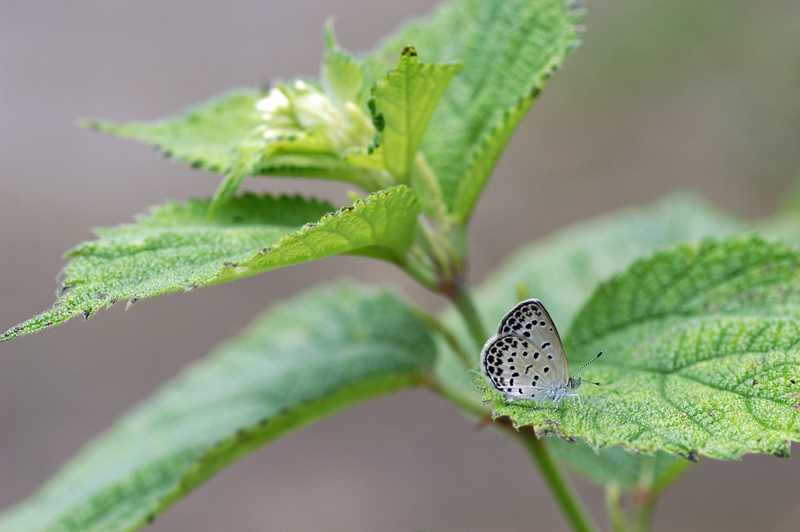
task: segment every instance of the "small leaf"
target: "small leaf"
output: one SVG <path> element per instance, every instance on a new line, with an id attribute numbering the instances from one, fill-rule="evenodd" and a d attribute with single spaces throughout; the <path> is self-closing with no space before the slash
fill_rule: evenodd
<path id="1" fill-rule="evenodd" d="M 373 141 L 375 132 L 366 110 L 351 102 L 345 102 L 340 109 L 315 87 L 299 80 L 290 85 L 273 88 L 266 94 L 253 91 L 237 91 L 192 108 L 178 116 L 159 121 L 121 124 L 102 121 L 84 121 L 86 125 L 102 132 L 136 140 L 158 147 L 166 156 L 189 163 L 193 167 L 226 174 L 215 195 L 210 214 L 214 214 L 219 207 L 234 196 L 248 176 L 268 175 L 327 178 L 351 183 L 371 192 L 390 187 L 387 173 L 381 168 L 363 168 L 347 164 L 342 155 L 349 150 L 367 146 Z"/>
<path id="2" fill-rule="evenodd" d="M 426 19 L 409 24 L 384 43 L 368 57 L 372 75 L 376 78 L 392 66 L 397 49 L 412 42 L 428 61 L 437 63 L 463 61 L 464 68 L 449 85 L 432 116 L 420 147 L 440 182 L 440 187 L 449 212 L 458 220 L 464 222 L 468 219 L 493 168 L 511 134 L 549 78 L 576 46 L 579 33 L 576 25 L 582 15 L 563 0 L 457 0 L 447 4 Z"/>
<path id="3" fill-rule="evenodd" d="M 332 204 L 296 198 L 247 195 L 224 205 L 213 219 L 207 219 L 208 201 L 193 200 L 185 204 L 172 203 L 155 209 L 147 216 L 141 216 L 135 224 L 96 230 L 100 240 L 81 244 L 68 254 L 72 259 L 63 272 L 62 292 L 53 308 L 7 331 L 0 339 L 4 341 L 61 323 L 79 314 L 90 317 L 100 308 L 126 299 L 130 304 L 142 298 L 224 282 L 282 267 L 344 253 L 358 254 L 392 260 L 402 257 L 413 243 L 420 206 L 412 191 L 403 185 L 371 195 L 335 212 Z"/>
<path id="4" fill-rule="evenodd" d="M 256 108 L 256 102 L 264 95 L 254 91 L 235 91 L 188 110 L 176 117 L 156 122 L 132 122 L 124 124 L 102 121 L 84 121 L 84 124 L 99 131 L 157 146 L 167 156 L 187 163 L 196 168 L 202 168 L 212 172 L 222 172 L 230 165 L 233 149 L 246 138 L 262 120 Z"/>
<path id="5" fill-rule="evenodd" d="M 253 450 L 289 432 L 357 402 L 419 383 L 433 359 L 435 347 L 427 330 L 394 293 L 344 286 L 323 291 L 317 290 L 258 317 L 244 333 L 183 373 L 93 442 L 32 497 L 0 516 L 0 532 L 45 531 L 116 532 L 140 529 L 219 470 Z"/>
<path id="6" fill-rule="evenodd" d="M 357 59 L 339 47 L 336 42 L 333 27 L 333 20 L 329 19 L 325 29 L 326 53 L 322 68 L 322 84 L 325 92 L 338 106 L 343 107 L 348 102 L 353 102 L 360 106 L 365 104 L 365 92 L 366 76 L 364 65 Z"/>
<path id="7" fill-rule="evenodd" d="M 295 136 L 288 140 L 274 140 L 270 142 L 246 140 L 236 147 L 230 163 L 209 207 L 209 217 L 214 216 L 219 208 L 233 198 L 248 177 L 262 175 L 281 175 L 330 179 L 347 182 L 360 187 L 366 191 L 376 191 L 388 188 L 389 184 L 385 177 L 382 165 L 370 167 L 359 165 L 351 161 L 344 155 L 328 154 L 322 131 L 318 129 Z"/>
<path id="8" fill-rule="evenodd" d="M 409 45 L 403 48 L 400 59 L 395 68 L 380 79 L 373 88 L 373 94 L 375 101 L 375 113 L 382 116 L 384 126 L 381 130 L 381 138 L 380 143 L 384 151 L 385 167 L 401 182 L 408 183 L 412 166 L 421 140 L 435 107 L 454 75 L 464 67 L 462 63 L 440 64 L 436 65 L 420 63 L 415 47 Z"/>
<path id="9" fill-rule="evenodd" d="M 732 460 L 744 454 L 759 452 L 788 457 L 790 442 L 800 439 L 800 351 L 796 347 L 800 340 L 800 255 L 782 244 L 766 242 L 757 238 L 741 239 L 733 238 L 663 251 L 633 264 L 627 272 L 600 286 L 576 318 L 564 343 L 574 368 L 602 349 L 606 355 L 584 370 L 583 378 L 603 383 L 601 387 L 581 388 L 584 410 L 565 404 L 555 413 L 551 407 L 535 408 L 525 402 L 506 403 L 499 394 L 488 391 L 485 398 L 496 404 L 495 415 L 508 415 L 517 426 L 531 425 L 541 434 L 554 433 L 569 439 L 583 436 L 594 448 L 618 443 L 641 453 L 663 450 L 691 458 L 701 455 Z"/>

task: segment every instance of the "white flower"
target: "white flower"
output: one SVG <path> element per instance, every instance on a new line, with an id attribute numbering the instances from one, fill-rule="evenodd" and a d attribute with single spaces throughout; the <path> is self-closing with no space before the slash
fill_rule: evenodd
<path id="1" fill-rule="evenodd" d="M 291 85 L 280 85 L 271 89 L 266 97 L 258 101 L 256 105 L 263 121 L 260 131 L 266 141 L 293 140 L 297 141 L 315 133 L 317 142 L 323 141 L 317 148 L 339 154 L 348 149 L 366 147 L 374 140 L 375 128 L 369 116 L 354 102 L 345 102 L 343 108 L 339 107 L 326 95 L 315 87 L 301 80 L 297 80 Z"/>

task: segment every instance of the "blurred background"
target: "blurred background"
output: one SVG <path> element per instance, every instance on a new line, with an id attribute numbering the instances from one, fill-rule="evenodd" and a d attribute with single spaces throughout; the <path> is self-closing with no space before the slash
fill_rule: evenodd
<path id="1" fill-rule="evenodd" d="M 11 2 L 0 0 L 0 329 L 5 329 L 51 306 L 64 251 L 91 237 L 90 227 L 119 224 L 163 200 L 211 196 L 220 177 L 164 161 L 149 147 L 75 127 L 80 116 L 126 121 L 158 119 L 234 87 L 319 73 L 324 20 L 334 15 L 340 44 L 351 51 L 367 50 L 405 18 L 427 14 L 435 1 L 378 2 L 363 0 L 108 2 Z M 722 210 L 748 219 L 768 215 L 782 206 L 800 170 L 800 4 L 795 0 L 751 1 L 671 0 L 589 0 L 584 42 L 552 81 L 514 136 L 473 218 L 472 281 L 478 283 L 515 248 L 567 225 L 617 208 L 647 204 L 674 190 L 697 191 Z M 450 405 L 420 390 L 377 400 L 332 417 L 250 455 L 208 482 L 156 521 L 153 531 L 269 530 L 476 530 L 507 529 L 565 530 L 565 524 L 521 447 L 488 431 L 478 431 Z M 215 287 L 142 301 L 126 313 L 120 304 L 85 323 L 80 320 L 0 346 L 0 508 L 27 497 L 83 445 L 189 363 L 238 330 L 262 309 L 307 287 L 348 276 L 368 282 L 392 284 L 433 310 L 443 301 L 419 289 L 394 268 L 368 259 L 336 257 Z M 705 460 L 666 494 L 657 512 L 655 530 L 797 530 L 800 514 L 797 498 L 800 461 L 752 455 L 734 464 Z M 347 186 L 307 180 L 258 180 L 248 181 L 249 190 L 318 194 L 344 204 Z M 604 521 L 602 489 L 577 481 L 597 518 Z M 507 223 L 506 212 L 536 212 L 528 226 Z"/>

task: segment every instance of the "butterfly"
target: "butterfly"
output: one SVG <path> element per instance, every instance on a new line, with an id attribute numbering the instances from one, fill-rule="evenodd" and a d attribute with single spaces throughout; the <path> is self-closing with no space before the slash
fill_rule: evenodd
<path id="1" fill-rule="evenodd" d="M 601 356 L 602 352 L 585 364 L 570 378 L 568 370 L 568 364 L 563 345 L 555 325 L 541 302 L 536 299 L 529 299 L 519 303 L 504 316 L 498 327 L 497 334 L 488 339 L 481 352 L 481 364 L 482 370 L 489 383 L 509 400 L 529 399 L 539 401 L 539 405 L 547 399 L 554 401 L 556 411 L 563 398 L 571 398 L 582 406 L 579 395 L 575 391 L 583 381 L 598 385 L 601 384 L 574 378 L 582 369 Z"/>

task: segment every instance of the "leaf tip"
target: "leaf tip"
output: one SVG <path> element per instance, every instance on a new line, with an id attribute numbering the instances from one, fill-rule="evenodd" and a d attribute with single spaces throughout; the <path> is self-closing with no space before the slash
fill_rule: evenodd
<path id="1" fill-rule="evenodd" d="M 418 55 L 416 50 L 414 46 L 410 44 L 404 47 L 401 53 L 401 57 L 417 57 Z"/>
<path id="2" fill-rule="evenodd" d="M 76 123 L 77 126 L 97 131 L 101 130 L 102 125 L 101 121 L 97 119 L 93 119 L 83 118 L 84 119 L 79 119 Z"/>

